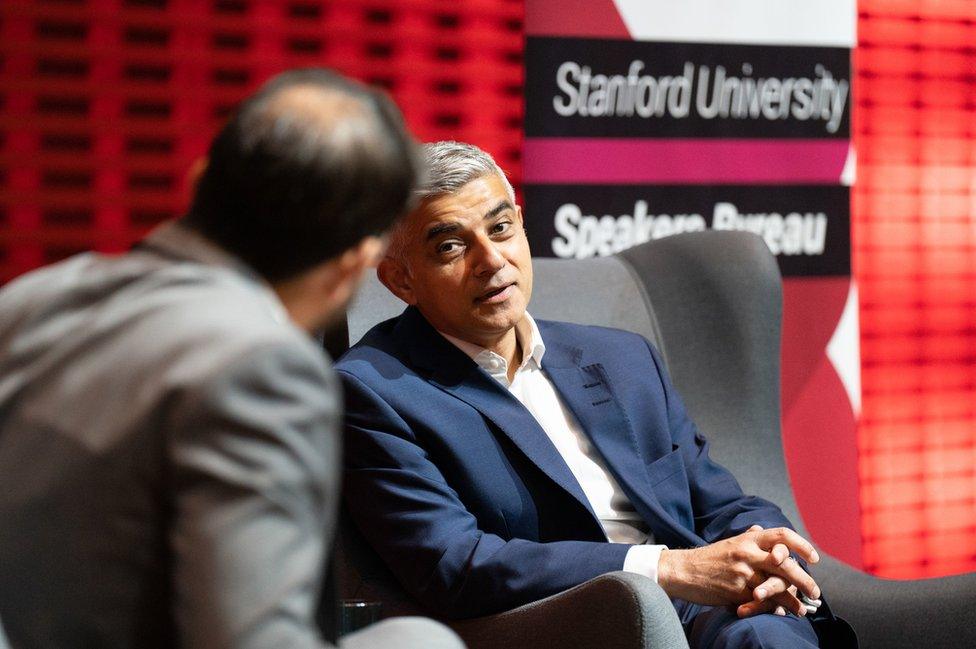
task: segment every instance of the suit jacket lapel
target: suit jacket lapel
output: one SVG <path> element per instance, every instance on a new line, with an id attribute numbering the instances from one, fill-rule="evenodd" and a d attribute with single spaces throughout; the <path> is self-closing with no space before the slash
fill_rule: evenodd
<path id="1" fill-rule="evenodd" d="M 569 494 L 596 519 L 595 515 L 578 482 L 553 444 L 531 413 L 508 391 L 481 369 L 475 362 L 436 332 L 417 310 L 410 307 L 401 318 L 397 333 L 409 351 L 414 367 L 428 372 L 431 383 L 476 409 L 508 437 L 524 455 L 561 488 Z"/>
<path id="2" fill-rule="evenodd" d="M 685 529 L 665 512 L 657 496 L 649 486 L 646 461 L 632 425 L 619 401 L 601 363 L 588 363 L 584 351 L 559 337 L 555 331 L 544 322 L 536 321 L 546 344 L 543 368 L 569 409 L 573 412 L 585 434 L 600 453 L 611 473 L 626 493 L 637 511 L 651 527 L 658 542 L 674 545 L 701 545 L 701 540 L 693 532 Z"/>

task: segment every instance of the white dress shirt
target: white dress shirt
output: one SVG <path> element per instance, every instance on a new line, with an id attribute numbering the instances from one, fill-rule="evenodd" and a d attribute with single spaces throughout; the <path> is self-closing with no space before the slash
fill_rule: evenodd
<path id="1" fill-rule="evenodd" d="M 576 419 L 563 402 L 543 370 L 545 344 L 532 317 L 527 312 L 516 328 L 516 335 L 523 357 L 511 383 L 508 378 L 508 363 L 503 357 L 489 350 L 442 333 L 445 338 L 474 360 L 485 371 L 513 394 L 532 414 L 543 429 L 577 480 L 602 526 L 609 541 L 633 545 L 626 555 L 622 570 L 645 575 L 657 581 L 659 557 L 666 546 L 653 544 L 654 538 L 622 489 L 606 467 L 602 458 L 581 429 Z"/>

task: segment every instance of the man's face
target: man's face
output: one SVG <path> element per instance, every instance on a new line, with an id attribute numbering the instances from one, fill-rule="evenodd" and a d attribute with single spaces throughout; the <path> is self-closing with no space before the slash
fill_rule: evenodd
<path id="1" fill-rule="evenodd" d="M 532 285 L 531 256 L 519 206 L 514 205 L 501 178 L 494 173 L 471 180 L 455 194 L 437 197 L 424 202 L 407 217 L 402 261 L 386 259 L 380 273 L 389 288 L 408 304 L 415 305 L 432 325 L 441 332 L 489 348 L 509 334 L 514 335 L 514 326 L 522 319 L 531 295 Z"/>

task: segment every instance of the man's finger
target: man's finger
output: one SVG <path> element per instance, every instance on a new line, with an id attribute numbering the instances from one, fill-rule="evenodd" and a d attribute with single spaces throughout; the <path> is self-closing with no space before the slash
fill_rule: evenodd
<path id="1" fill-rule="evenodd" d="M 797 588 L 791 585 L 786 588 L 770 596 L 769 601 L 775 605 L 802 617 L 808 611 L 803 601 L 798 598 Z"/>
<path id="2" fill-rule="evenodd" d="M 798 616 L 804 616 L 809 612 L 803 602 L 796 597 L 796 587 L 791 586 L 785 590 L 771 595 L 763 601 L 755 600 L 740 605 L 737 609 L 737 614 L 739 618 L 749 617 L 763 613 L 775 613 L 779 609 L 784 616 L 788 611 Z"/>
<path id="3" fill-rule="evenodd" d="M 752 592 L 753 599 L 757 601 L 762 601 L 780 593 L 787 591 L 791 584 L 786 582 L 783 578 L 777 575 L 771 575 L 754 588 Z"/>
<path id="4" fill-rule="evenodd" d="M 804 604 L 796 596 L 796 591 L 794 587 L 788 590 L 777 594 L 769 599 L 771 603 L 782 607 L 786 610 L 799 616 L 803 616 L 807 614 L 808 610 Z"/>
<path id="5" fill-rule="evenodd" d="M 812 599 L 819 599 L 821 592 L 819 587 L 813 577 L 803 570 L 801 566 L 791 556 L 788 557 L 777 566 L 772 566 L 768 565 L 764 566 L 764 571 L 771 575 L 777 575 L 781 577 L 791 584 L 797 587 L 800 592 Z"/>
<path id="6" fill-rule="evenodd" d="M 762 602 L 752 601 L 748 602 L 737 607 L 736 612 L 737 616 L 741 618 L 750 617 L 764 613 L 773 613 L 779 606 L 771 600 Z"/>
<path id="7" fill-rule="evenodd" d="M 786 545 L 790 550 L 810 563 L 819 563 L 819 555 L 811 543 L 791 529 L 781 527 L 779 528 L 765 529 L 758 535 L 756 541 L 760 548 L 767 551 L 772 550 L 775 545 L 780 544 Z"/>
<path id="8" fill-rule="evenodd" d="M 816 583 L 790 556 L 788 547 L 783 544 L 776 544 L 768 554 L 762 569 L 768 576 L 765 582 L 756 587 L 753 592 L 754 599 L 763 599 L 776 593 L 783 592 L 791 583 L 800 586 L 804 593 L 809 594 L 807 589 L 816 588 Z M 784 572 L 788 575 L 794 576 L 798 581 L 788 578 L 788 583 L 783 583 Z"/>
<path id="9" fill-rule="evenodd" d="M 776 544 L 770 551 L 767 561 L 768 561 L 767 565 L 771 567 L 779 566 L 790 557 L 790 549 L 784 544 Z"/>

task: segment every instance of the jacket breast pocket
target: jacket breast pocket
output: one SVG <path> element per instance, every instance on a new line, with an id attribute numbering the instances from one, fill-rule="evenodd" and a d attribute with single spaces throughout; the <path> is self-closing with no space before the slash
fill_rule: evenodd
<path id="1" fill-rule="evenodd" d="M 690 528 L 693 524 L 693 515 L 688 477 L 680 452 L 674 449 L 673 451 L 649 463 L 647 469 L 651 489 L 665 511 L 677 521 Z"/>

